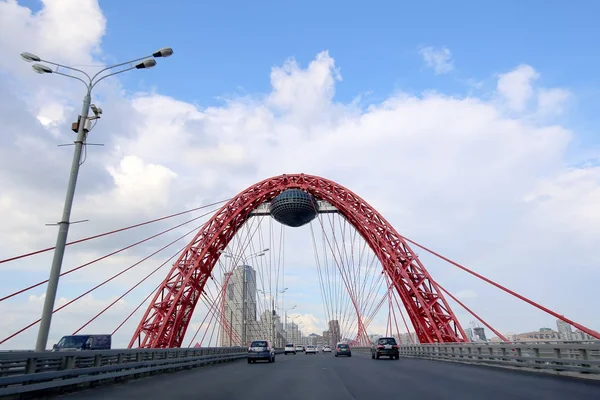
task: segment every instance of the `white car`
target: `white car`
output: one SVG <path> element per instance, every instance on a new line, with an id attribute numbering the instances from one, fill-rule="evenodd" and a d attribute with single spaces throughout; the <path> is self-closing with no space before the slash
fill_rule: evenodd
<path id="1" fill-rule="evenodd" d="M 312 353 L 313 354 L 317 354 L 317 350 L 316 346 L 310 345 L 308 346 L 306 346 L 305 353 L 306 354 Z"/>
<path id="2" fill-rule="evenodd" d="M 331 353 L 332 351 L 331 347 L 329 346 L 324 346 L 322 351 L 324 352 L 328 352 Z"/>
<path id="3" fill-rule="evenodd" d="M 296 349 L 297 348 L 293 345 L 295 344 L 286 344 L 285 347 L 284 352 L 286 356 L 288 353 L 292 353 L 295 355 L 297 354 Z"/>
<path id="4" fill-rule="evenodd" d="M 300 345 L 296 345 L 295 348 L 296 351 L 298 352 L 302 352 L 304 351 L 304 347 Z"/>

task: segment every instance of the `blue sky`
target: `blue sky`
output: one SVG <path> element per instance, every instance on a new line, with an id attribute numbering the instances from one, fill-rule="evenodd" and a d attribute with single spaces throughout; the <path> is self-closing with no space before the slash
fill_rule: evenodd
<path id="1" fill-rule="evenodd" d="M 116 60 L 128 59 L 136 48 L 141 52 L 160 43 L 176 48 L 178 57 L 162 68 L 161 77 L 151 80 L 165 93 L 204 102 L 242 87 L 251 92 L 268 91 L 268 76 L 263 73 L 287 57 L 294 57 L 303 65 L 321 50 L 330 50 L 342 68 L 346 83 L 339 86 L 337 94 L 340 100 L 347 100 L 360 92 L 373 91 L 385 97 L 394 86 L 420 91 L 432 87 L 431 77 L 415 54 L 419 45 L 450 47 L 457 63 L 456 79 L 465 78 L 486 79 L 496 71 L 504 71 L 519 63 L 529 63 L 541 70 L 549 86 L 569 85 L 584 94 L 597 92 L 596 66 L 600 57 L 594 49 L 600 36 L 595 26 L 600 4 L 589 1 L 532 0 L 527 2 L 512 0 L 482 3 L 474 0 L 465 0 L 451 4 L 445 1 L 406 2 L 384 1 L 363 2 L 353 1 L 308 1 L 296 2 L 260 1 L 253 4 L 243 1 L 202 2 L 180 1 L 167 6 L 159 2 L 100 0 L 100 5 L 108 22 L 102 45 Z M 462 86 L 443 77 L 435 86 L 460 91 Z M 25 0 L 18 2 L 36 11 L 42 7 L 38 0 Z M 177 70 L 177 79 L 168 76 Z"/>
<path id="2" fill-rule="evenodd" d="M 125 3 L 118 1 L 99 1 L 109 22 L 103 44 L 118 59 L 127 58 L 133 49 L 155 46 L 160 43 L 175 47 L 178 55 L 163 71 L 163 80 L 169 75 L 169 68 L 179 72 L 177 79 L 154 81 L 165 92 L 203 101 L 236 90 L 239 85 L 250 92 L 268 91 L 269 82 L 264 72 L 288 57 L 294 57 L 302 64 L 307 64 L 320 50 L 329 50 L 343 70 L 345 84 L 340 85 L 338 95 L 341 100 L 347 100 L 360 92 L 373 91 L 385 97 L 394 86 L 420 91 L 432 87 L 431 74 L 423 68 L 420 58 L 415 56 L 417 47 L 421 45 L 450 47 L 457 62 L 457 77 L 483 79 L 497 71 L 503 71 L 521 63 L 529 63 L 541 70 L 548 85 L 579 87 L 583 90 L 597 88 L 596 69 L 600 56 L 594 51 L 599 35 L 595 25 L 600 5 L 594 2 L 534 1 L 505 1 L 483 7 L 479 1 L 461 1 L 459 6 L 443 1 L 411 2 L 369 2 L 335 1 L 328 2 L 304 1 L 290 7 L 290 2 L 266 1 L 250 3 L 242 1 L 202 2 L 180 1 L 169 6 L 160 3 L 134 0 Z M 448 87 L 459 91 L 460 87 L 447 82 Z M 444 82 L 433 82 L 437 88 Z"/>
<path id="3" fill-rule="evenodd" d="M 172 46 L 176 54 L 151 70 L 119 75 L 118 85 L 99 87 L 95 99 L 106 111 L 96 132 L 106 148 L 96 149 L 83 170 L 76 203 L 81 219 L 90 217 L 91 223 L 78 225 L 71 238 L 120 227 L 124 219 L 132 223 L 199 205 L 207 198 L 221 200 L 268 176 L 288 172 L 313 172 L 338 181 L 368 199 L 400 230 L 463 260 L 500 267 L 492 258 L 503 240 L 514 240 L 514 254 L 527 253 L 533 259 L 530 274 L 536 277 L 546 256 L 557 260 L 565 255 L 549 252 L 544 246 L 586 259 L 577 275 L 594 264 L 597 251 L 578 252 L 578 245 L 590 250 L 596 237 L 578 226 L 598 219 L 594 194 L 600 184 L 591 168 L 587 172 L 596 186 L 579 185 L 581 192 L 571 195 L 564 178 L 571 166 L 600 160 L 598 55 L 600 3 L 591 1 L 471 1 L 450 2 L 256 1 L 179 1 L 175 2 L 99 0 L 100 10 L 92 10 L 70 27 L 63 22 L 75 20 L 56 0 L 50 0 L 57 23 L 49 28 L 76 32 L 62 46 L 65 62 L 114 63 L 143 55 L 163 46 Z M 12 90 L 0 91 L 0 99 L 24 111 L 22 124 L 12 130 L 22 138 L 45 139 L 44 148 L 70 140 L 68 125 L 79 106 L 81 93 L 62 81 L 33 74 L 28 65 L 18 60 L 18 51 L 59 51 L 38 13 L 44 4 L 36 0 L 18 1 L 19 5 L 29 7 L 35 18 L 14 22 L 0 41 L 0 49 L 14 55 L 0 62 L 0 84 Z M 6 134 L 2 146 L 16 158 L 5 157 L 6 182 L 14 183 L 12 207 L 2 211 L 17 217 L 5 227 L 28 251 L 53 244 L 54 238 L 42 224 L 55 220 L 64 195 L 64 174 L 69 164 L 53 151 L 45 152 L 44 186 L 26 173 L 28 152 L 11 151 L 14 142 Z M 534 109 L 510 113 L 499 98 L 499 77 L 525 64 L 535 69 L 540 78 L 523 84 L 534 88 L 536 96 L 542 88 L 563 88 L 571 94 L 562 111 L 533 121 Z M 280 80 L 292 86 L 316 71 L 335 75 L 315 59 L 321 51 L 327 51 L 343 79 L 333 84 L 335 103 L 341 104 L 349 124 L 318 125 L 324 120 L 335 120 L 340 110 L 332 106 L 320 81 L 314 84 L 316 96 L 297 97 L 291 111 L 275 111 L 279 99 L 270 74 L 293 56 L 299 67 Z M 149 175 L 148 164 L 175 173 L 150 177 L 165 184 L 142 187 L 149 192 L 142 200 L 167 199 L 150 213 L 131 208 L 118 194 L 115 170 L 133 186 Z M 529 210 L 530 205 L 496 202 L 496 198 L 522 199 L 540 187 L 540 199 L 563 192 L 569 201 L 557 202 L 554 208 Z M 426 65 L 420 50 L 430 47 L 451 51 L 452 70 L 439 75 Z M 462 186 L 485 187 L 486 179 L 498 181 L 498 187 L 487 193 L 486 205 L 470 205 L 477 217 L 468 223 L 455 216 L 469 214 L 460 207 L 479 194 Z M 93 37 L 85 39 L 84 54 L 75 54 L 76 34 L 100 11 L 106 22 Z M 0 284 L 4 292 L 47 277 L 41 266 L 36 276 L 22 269 Z M 415 96 L 395 110 L 398 121 L 374 110 L 400 92 Z M 417 171 L 405 168 L 394 149 L 406 146 L 416 156 L 411 165 L 422 165 Z M 63 110 L 65 115 L 40 131 L 30 128 L 37 118 Z M 126 217 L 105 216 L 88 199 L 104 199 L 103 208 L 128 210 Z M 358 97 L 364 119 L 383 121 L 368 128 L 356 121 L 351 102 Z M 209 141 L 181 139 L 181 147 L 166 147 L 179 129 Z M 213 157 L 203 163 L 178 157 L 188 148 Z M 579 215 L 576 239 L 563 227 L 574 216 L 556 211 L 570 210 Z M 462 151 L 446 160 L 436 143 L 455 144 Z M 122 163 L 129 156 L 140 160 L 140 176 L 126 170 Z M 467 239 L 445 245 L 447 238 L 462 235 L 490 246 L 480 251 Z M 537 246 L 526 241 L 537 236 L 526 229 L 549 232 L 549 240 Z M 68 0 L 84 11 L 95 8 L 94 1 Z M 472 124 L 448 119 L 444 111 L 453 109 L 460 118 L 475 120 Z M 70 263 L 88 260 L 92 253 L 70 253 Z M 396 183 L 416 175 L 408 194 Z M 422 115 L 441 124 L 422 131 Z M 544 224 L 552 214 L 560 217 L 552 232 Z M 569 141 L 553 131 L 548 134 L 549 127 L 571 131 Z M 313 100 L 324 108 L 304 110 L 302 103 Z M 498 114 L 481 126 L 476 122 L 492 110 Z M 472 155 L 490 161 L 490 170 L 482 168 L 481 160 L 466 160 Z M 225 101 L 246 96 L 251 100 L 232 106 Z M 67 297 L 80 292 L 76 284 L 64 288 Z M 454 290 L 484 290 L 458 282 Z M 1 254 L 12 257 L 17 249 L 6 244 Z M 33 195 L 19 190 L 42 187 L 46 192 Z M 489 128 L 501 139 L 480 139 Z M 423 93 L 430 91 L 442 94 L 431 103 Z M 222 119 L 203 113 L 209 107 L 215 107 Z M 211 123 L 208 134 L 197 121 L 201 118 Z M 313 126 L 319 126 L 322 142 L 311 135 Z M 98 294 L 99 301 L 113 293 L 108 287 Z M 518 219 L 529 211 L 528 218 L 541 220 L 527 223 Z M 27 35 L 36 27 L 47 36 Z M 6 110 L 6 120 L 16 121 L 15 114 Z M 274 151 L 264 136 L 281 146 Z M 500 225 L 508 238 L 497 238 Z M 562 247 L 564 233 L 572 247 Z M 458 226 L 459 234 L 443 231 Z M 132 242 L 138 236 L 128 236 L 121 241 Z M 259 120 L 258 129 L 246 122 Z M 547 134 L 530 139 L 538 130 Z M 579 310 L 578 302 L 572 302 L 571 310 Z M 313 262 L 297 259 L 298 266 Z M 309 62 L 322 69 L 309 70 Z M 463 100 L 468 96 L 476 100 L 473 104 Z M 456 167 L 455 175 L 443 173 Z M 30 203 L 41 198 L 45 204 Z M 350 133 L 338 137 L 338 130 Z"/>
<path id="4" fill-rule="evenodd" d="M 101 45 L 114 60 L 123 60 L 162 45 L 172 46 L 177 54 L 147 81 L 130 76 L 122 77 L 131 90 L 150 90 L 160 88 L 161 93 L 204 106 L 219 104 L 222 96 L 266 92 L 270 89 L 269 70 L 291 56 L 304 66 L 320 51 L 328 49 L 340 68 L 344 79 L 336 88 L 336 100 L 346 102 L 360 94 L 365 104 L 380 101 L 396 90 L 417 93 L 434 88 L 448 94 L 465 94 L 473 91 L 470 81 L 482 82 L 477 94 L 484 94 L 494 89 L 496 74 L 522 63 L 533 65 L 540 72 L 545 86 L 566 86 L 577 95 L 577 108 L 568 116 L 569 124 L 581 133 L 579 146 L 598 145 L 600 120 L 596 112 L 600 91 L 597 75 L 600 55 L 595 49 L 600 39 L 599 29 L 595 27 L 600 10 L 600 3 L 589 1 L 532 0 L 527 2 L 515 0 L 487 2 L 464 0 L 459 2 L 435 1 L 413 2 L 383 1 L 363 2 L 355 1 L 250 2 L 228 0 L 216 2 L 178 1 L 167 6 L 162 2 L 99 0 L 107 21 L 107 32 Z M 417 53 L 421 46 L 446 47 L 451 49 L 456 68 L 452 74 L 433 77 Z M 41 7 L 39 1 L 28 0 L 20 2 L 36 11 Z"/>
<path id="5" fill-rule="evenodd" d="M 135 48 L 142 52 L 162 44 L 174 47 L 178 55 L 163 65 L 142 90 L 155 86 L 163 93 L 205 106 L 218 103 L 223 94 L 267 92 L 270 87 L 268 70 L 291 56 L 304 66 L 320 51 L 329 50 L 342 72 L 343 80 L 336 88 L 336 100 L 347 101 L 362 93 L 366 102 L 379 102 L 397 89 L 417 93 L 434 88 L 444 93 L 463 94 L 473 89 L 466 82 L 473 80 L 484 82 L 481 92 L 491 91 L 495 83 L 495 75 L 522 63 L 534 64 L 546 86 L 567 86 L 577 94 L 577 108 L 570 121 L 581 132 L 587 143 L 599 143 L 597 130 L 600 126 L 596 111 L 600 90 L 597 77 L 600 54 L 596 50 L 600 36 L 597 26 L 600 3 L 589 1 L 566 2 L 557 0 L 509 1 L 482 2 L 471 0 L 457 2 L 437 1 L 411 2 L 385 1 L 310 1 L 294 2 L 268 1 L 224 1 L 214 2 L 178 1 L 167 6 L 162 2 L 105 0 L 100 2 L 109 23 L 103 45 L 118 60 L 127 59 Z M 417 49 L 422 46 L 447 47 L 452 51 L 456 69 L 453 74 L 434 77 L 424 65 Z"/>

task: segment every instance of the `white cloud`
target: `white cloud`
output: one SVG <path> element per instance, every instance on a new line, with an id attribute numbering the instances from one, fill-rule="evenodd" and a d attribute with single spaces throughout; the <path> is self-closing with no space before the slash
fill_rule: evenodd
<path id="1" fill-rule="evenodd" d="M 15 72 L 23 69 L 18 66 L 23 62 L 17 55 L 24 51 L 30 52 L 41 56 L 45 54 L 52 57 L 54 62 L 68 65 L 77 64 L 89 64 L 94 60 L 93 56 L 99 53 L 100 38 L 105 34 L 106 20 L 101 11 L 97 0 L 43 0 L 41 12 L 33 13 L 27 8 L 20 5 L 14 0 L 0 2 L 0 25 L 5 33 L 0 40 L 4 51 L 14 57 L 2 57 L 0 64 L 3 69 L 7 68 Z"/>
<path id="2" fill-rule="evenodd" d="M 535 211 L 530 217 L 536 218 L 534 224 L 548 227 L 559 226 L 564 230 L 576 235 L 582 243 L 597 244 L 597 239 L 600 235 L 600 175 L 600 167 L 590 167 L 586 168 L 575 168 L 564 171 L 553 179 L 540 182 L 525 199 L 529 203 L 534 205 Z"/>
<path id="3" fill-rule="evenodd" d="M 564 105 L 567 100 L 571 97 L 571 93 L 565 89 L 557 88 L 551 89 L 541 89 L 539 90 L 537 98 L 539 113 L 545 116 L 550 115 L 554 115 L 561 114 L 564 110 Z"/>
<path id="4" fill-rule="evenodd" d="M 510 108 L 515 111 L 524 111 L 528 102 L 534 94 L 533 81 L 539 78 L 539 73 L 532 67 L 528 65 L 521 65 L 511 71 L 500 75 L 498 80 L 497 89 L 498 93 L 505 98 Z"/>
<path id="5" fill-rule="evenodd" d="M 454 68 L 452 61 L 452 54 L 450 50 L 446 47 L 440 48 L 429 47 L 420 48 L 419 52 L 428 67 L 433 69 L 437 75 L 444 74 L 451 72 Z"/>
<path id="6" fill-rule="evenodd" d="M 534 83 L 540 79 L 540 74 L 533 67 L 523 64 L 509 72 L 499 75 L 497 87 L 497 92 L 505 102 L 507 106 L 511 111 L 520 112 L 526 112 L 530 109 L 535 97 L 537 107 L 533 111 L 533 115 L 539 118 L 546 119 L 562 114 L 566 103 L 571 98 L 571 93 L 567 90 L 563 88 L 540 88 L 536 89 Z"/>
<path id="7" fill-rule="evenodd" d="M 43 125 L 52 128 L 64 121 L 66 114 L 72 115 L 72 104 L 68 100 L 74 91 L 80 95 L 83 90 L 81 83 L 62 77 L 32 74 L 31 65 L 24 62 L 18 55 L 22 52 L 29 52 L 56 63 L 76 67 L 82 65 L 99 64 L 93 57 L 100 55 L 100 41 L 105 32 L 106 21 L 96 0 L 42 0 L 42 10 L 36 13 L 20 5 L 14 0 L 0 1 L 0 47 L 5 54 L 0 60 L 0 69 L 22 79 L 17 90 L 32 96 L 27 105 L 36 115 Z"/>
<path id="8" fill-rule="evenodd" d="M 316 333 L 320 335 L 324 329 L 322 327 L 326 325 L 326 321 L 321 320 L 312 314 L 300 314 L 294 319 L 294 323 L 299 324 L 300 328 L 304 335 L 308 335 L 312 333 Z"/>
<path id="9" fill-rule="evenodd" d="M 121 212 L 142 211 L 151 214 L 157 210 L 163 209 L 169 204 L 170 193 L 177 176 L 174 172 L 164 166 L 146 163 L 137 156 L 130 155 L 122 158 L 117 168 L 110 166 L 106 169 L 114 181 L 114 187 L 109 193 L 92 198 L 99 208 L 109 204 L 113 207 L 117 207 Z"/>
<path id="10" fill-rule="evenodd" d="M 335 82 L 342 79 L 335 67 L 334 61 L 326 51 L 318 54 L 305 70 L 299 67 L 294 59 L 286 61 L 282 67 L 274 67 L 271 72 L 271 82 L 273 89 L 267 102 L 275 108 L 288 113 L 288 117 L 297 117 L 292 121 L 299 124 L 305 117 L 311 117 L 310 121 L 303 122 L 315 122 L 314 117 L 330 117 L 327 111 L 331 108 L 335 89 Z"/>
<path id="11" fill-rule="evenodd" d="M 104 151 L 91 151 L 82 169 L 72 219 L 90 219 L 89 223 L 71 226 L 71 237 L 78 238 L 229 197 L 267 176 L 296 172 L 312 173 L 330 178 L 360 194 L 401 232 L 585 324 L 596 324 L 591 315 L 600 304 L 593 298 L 583 306 L 575 294 L 595 290 L 597 257 L 600 177 L 597 167 L 565 168 L 565 150 L 578 133 L 540 118 L 531 119 L 524 114 L 506 116 L 504 103 L 475 97 L 452 97 L 437 93 L 397 93 L 365 110 L 335 101 L 335 84 L 342 78 L 332 56 L 322 51 L 306 68 L 291 60 L 271 70 L 271 92 L 228 99 L 224 106 L 203 108 L 157 93 L 140 93 L 127 98 L 116 86 L 105 86 L 104 117 L 93 132 L 107 144 Z M 31 72 L 28 64 L 7 57 L 0 60 L 0 70 L 10 78 L 0 81 L 0 119 L 8 126 L 0 147 L 0 212 L 5 216 L 1 228 L 0 258 L 53 245 L 55 230 L 43 225 L 57 220 L 64 199 L 65 175 L 70 167 L 70 154 L 53 146 L 72 139 L 69 122 L 73 119 L 80 93 L 61 80 L 42 80 Z M 10 35 L 0 35 L 0 53 L 17 53 L 22 49 L 51 55 L 58 45 L 65 49 L 59 56 L 71 63 L 92 62 L 99 49 L 105 21 L 94 1 L 76 3 L 84 18 L 74 21 L 58 1 L 46 1 L 46 12 L 34 15 L 14 2 L 0 2 L 0 26 Z M 459 294 L 465 287 L 477 294 L 478 302 L 464 301 L 502 331 L 527 331 L 554 321 L 499 295 L 419 250 L 419 254 L 437 282 Z M 288 230 L 285 263 L 289 299 L 293 294 L 309 330 L 321 331 L 326 321 L 320 306 L 308 231 Z M 541 76 L 530 66 L 522 65 L 498 78 L 497 93 L 513 111 L 552 114 L 565 110 L 566 89 L 552 88 L 536 89 L 532 82 Z M 150 246 L 131 251 L 62 282 L 60 297 L 72 298 L 88 283 L 131 263 L 174 238 L 170 236 Z M 133 242 L 159 230 L 154 226 L 68 249 L 65 269 Z M 45 278 L 51 253 L 6 267 L 12 279 L 1 283 L 2 294 Z M 39 306 L 23 297 L 0 306 L 3 319 L 0 336 L 12 332 L 38 315 Z M 75 49 L 57 41 L 50 44 L 44 35 L 24 36 L 25 28 L 40 32 L 50 25 L 66 31 L 58 36 L 68 41 L 88 24 L 94 28 Z M 152 262 L 95 296 L 99 307 L 120 292 L 125 282 L 134 283 L 152 267 Z M 64 310 L 55 328 L 54 337 L 68 331 L 92 312 L 82 307 L 78 318 Z M 441 56 L 430 58 L 431 66 L 442 74 L 451 68 L 450 52 L 441 51 Z M 125 314 L 146 295 L 142 289 L 122 306 Z M 58 137 L 52 137 L 36 118 L 45 117 Z M 112 326 L 124 315 L 117 313 L 96 329 Z M 143 290 L 155 286 L 163 276 L 156 276 Z M 138 321 L 138 315 L 123 331 L 129 333 Z M 379 319 L 372 324 L 373 329 L 385 329 Z M 465 325 L 471 318 L 457 310 Z M 39 297 L 41 290 L 26 294 Z M 564 280 L 564 268 L 572 279 Z M 18 344 L 30 343 L 31 335 Z"/>

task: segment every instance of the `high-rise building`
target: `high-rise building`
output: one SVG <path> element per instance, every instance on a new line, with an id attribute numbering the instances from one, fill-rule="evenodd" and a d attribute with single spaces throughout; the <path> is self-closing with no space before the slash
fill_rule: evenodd
<path id="1" fill-rule="evenodd" d="M 467 342 L 473 342 L 473 332 L 471 328 L 468 328 L 464 329 L 464 330 L 467 337 L 465 338 L 469 341 Z"/>
<path id="2" fill-rule="evenodd" d="M 325 341 L 324 336 L 319 335 L 315 333 L 311 333 L 307 338 L 307 341 L 308 345 L 312 345 L 319 346 L 329 345 L 329 342 Z"/>
<path id="3" fill-rule="evenodd" d="M 556 323 L 557 327 L 557 331 L 558 331 L 561 338 L 561 339 L 569 341 L 573 340 L 573 332 L 570 324 L 567 323 L 559 319 L 557 319 Z"/>
<path id="4" fill-rule="evenodd" d="M 572 334 L 572 336 L 573 340 L 582 341 L 593 341 L 597 340 L 596 338 L 578 329 L 576 329 Z"/>
<path id="5" fill-rule="evenodd" d="M 473 331 L 475 339 L 475 341 L 480 341 L 487 342 L 487 340 L 484 327 L 475 326 L 474 328 L 473 326 Z"/>
<path id="6" fill-rule="evenodd" d="M 278 347 L 282 347 L 286 344 L 282 342 L 285 341 L 285 337 L 283 334 L 283 325 L 281 321 L 279 316 L 272 310 L 265 310 L 261 315 L 260 319 L 259 330 L 257 333 L 257 338 L 261 338 L 268 339 Z"/>
<path id="7" fill-rule="evenodd" d="M 330 333 L 329 330 L 322 332 L 323 341 L 324 345 L 328 346 L 332 346 L 331 345 Z"/>
<path id="8" fill-rule="evenodd" d="M 332 347 L 334 347 L 340 342 L 341 338 L 340 328 L 338 320 L 330 320 L 328 324 L 329 330 L 329 336 L 330 342 L 329 342 Z"/>
<path id="9" fill-rule="evenodd" d="M 220 340 L 221 346 L 246 346 L 253 340 L 257 338 L 259 331 L 257 322 L 256 281 L 256 272 L 250 265 L 240 265 L 231 272 L 224 275 L 223 282 L 227 284 L 223 313 L 225 323 L 221 325 Z"/>
<path id="10" fill-rule="evenodd" d="M 297 345 L 302 345 L 301 335 L 301 331 L 299 329 L 298 325 L 292 322 L 288 324 L 287 329 L 287 342 L 290 343 Z"/>

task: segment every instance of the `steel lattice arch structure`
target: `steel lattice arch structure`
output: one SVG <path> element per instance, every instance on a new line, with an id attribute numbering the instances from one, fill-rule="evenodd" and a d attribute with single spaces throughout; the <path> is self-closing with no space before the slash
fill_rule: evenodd
<path id="1" fill-rule="evenodd" d="M 311 194 L 317 199 L 329 202 L 349 221 L 368 244 L 377 257 L 404 305 L 420 343 L 453 342 L 465 342 L 466 335 L 439 288 L 426 269 L 401 235 L 372 207 L 355 193 L 333 181 L 321 177 L 304 174 L 285 174 L 264 180 L 249 187 L 230 200 L 212 216 L 196 235 L 176 261 L 148 307 L 130 342 L 128 347 L 157 348 L 180 347 L 197 303 L 222 251 L 250 216 L 251 212 L 264 202 L 268 202 L 287 189 L 300 189 Z"/>

